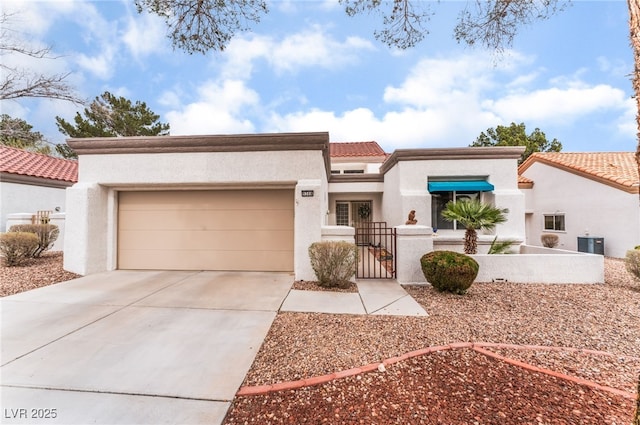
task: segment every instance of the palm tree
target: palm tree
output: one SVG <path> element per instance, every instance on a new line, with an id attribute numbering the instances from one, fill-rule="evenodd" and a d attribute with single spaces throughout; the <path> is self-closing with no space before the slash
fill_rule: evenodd
<path id="1" fill-rule="evenodd" d="M 510 211 L 507 209 L 500 209 L 473 199 L 475 200 L 461 200 L 447 203 L 442 213 L 442 217 L 448 221 L 456 221 L 463 225 L 466 229 L 465 233 L 464 248 L 465 254 L 477 254 L 477 230 L 492 230 L 496 225 L 507 221 L 506 214 Z"/>

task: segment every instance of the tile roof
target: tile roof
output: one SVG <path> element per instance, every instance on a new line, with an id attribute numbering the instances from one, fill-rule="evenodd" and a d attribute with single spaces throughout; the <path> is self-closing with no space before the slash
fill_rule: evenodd
<path id="1" fill-rule="evenodd" d="M 530 179 L 521 175 L 518 175 L 518 188 L 521 189 L 531 189 L 533 186 L 534 182 Z"/>
<path id="2" fill-rule="evenodd" d="M 633 193 L 638 193 L 640 180 L 638 166 L 634 152 L 586 152 L 576 153 L 554 152 L 538 152 L 533 154 L 519 166 L 518 173 L 521 174 L 535 162 L 539 162 L 565 170 L 618 188 Z"/>
<path id="3" fill-rule="evenodd" d="M 74 160 L 63 159 L 41 154 L 29 152 L 24 150 L 6 146 L 0 146 L 0 172 L 25 176 L 70 182 L 74 183 L 77 182 L 78 170 L 78 162 Z"/>
<path id="4" fill-rule="evenodd" d="M 369 141 L 367 142 L 334 142 L 330 143 L 330 157 L 368 157 L 375 156 L 386 157 L 386 154 L 376 141 Z"/>

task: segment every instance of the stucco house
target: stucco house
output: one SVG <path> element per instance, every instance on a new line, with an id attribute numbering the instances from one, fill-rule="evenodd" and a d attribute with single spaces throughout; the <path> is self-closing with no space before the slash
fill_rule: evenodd
<path id="1" fill-rule="evenodd" d="M 55 213 L 64 213 L 66 202 L 66 188 L 71 186 L 77 181 L 78 165 L 77 161 L 58 158 L 30 152 L 20 149 L 0 145 L 0 232 L 7 231 L 7 220 L 10 214 L 24 213 L 28 217 L 40 211 L 49 211 Z"/>
<path id="2" fill-rule="evenodd" d="M 638 166 L 633 152 L 597 152 L 575 153 L 535 153 L 519 166 L 520 179 L 519 184 L 526 200 L 526 225 L 527 245 L 541 245 L 540 236 L 545 233 L 553 233 L 559 236 L 559 249 L 598 253 L 613 257 L 623 258 L 628 250 L 640 244 L 640 207 Z"/>
<path id="3" fill-rule="evenodd" d="M 508 222 L 498 226 L 495 232 L 500 238 L 525 241 L 524 196 L 518 188 L 517 161 L 524 149 L 517 147 L 426 149 L 403 149 L 387 154 L 374 142 L 352 143 L 329 143 L 329 133 L 285 133 L 280 134 L 138 137 L 94 139 L 69 139 L 68 143 L 79 156 L 78 182 L 67 190 L 67 229 L 65 247 L 65 269 L 82 274 L 118 269 L 165 269 L 290 271 L 298 279 L 311 280 L 315 278 L 309 262 L 308 249 L 311 243 L 322 240 L 354 237 L 359 244 L 381 245 L 354 232 L 354 227 L 370 228 L 373 222 L 397 230 L 398 246 L 411 243 L 421 254 L 433 248 L 453 247 L 461 250 L 463 231 L 455 224 L 434 221 L 446 201 L 476 197 L 510 210 Z M 418 225 L 404 225 L 410 210 L 415 210 Z M 486 249 L 495 235 L 481 235 L 481 249 Z M 431 237 L 432 226 L 438 227 L 436 239 Z"/>

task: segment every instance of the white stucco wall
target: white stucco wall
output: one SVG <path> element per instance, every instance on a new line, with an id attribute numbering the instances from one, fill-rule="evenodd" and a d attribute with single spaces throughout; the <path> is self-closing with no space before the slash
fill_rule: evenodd
<path id="1" fill-rule="evenodd" d="M 628 193 L 616 188 L 579 176 L 542 163 L 533 163 L 522 175 L 534 181 L 533 189 L 527 191 L 528 201 L 533 214 L 527 215 L 528 244 L 541 246 L 540 237 L 542 233 L 553 233 L 559 236 L 559 249 L 577 251 L 577 236 L 604 237 L 604 256 L 623 258 L 628 250 L 640 244 L 640 201 L 637 194 Z M 566 231 L 545 231 L 543 214 L 556 213 L 565 214 Z"/>
<path id="2" fill-rule="evenodd" d="M 402 204 L 403 198 L 399 188 L 400 186 L 400 167 L 403 163 L 399 163 L 385 173 L 384 178 L 384 189 L 382 203 L 382 208 L 383 216 L 388 225 L 394 227 L 400 225 L 404 225 L 408 214 Z M 428 224 L 418 215 L 419 220 L 417 224 Z"/>
<path id="3" fill-rule="evenodd" d="M 497 226 L 494 233 L 500 235 L 500 239 L 509 239 L 524 241 L 525 231 L 525 224 L 524 220 L 525 204 L 524 196 L 517 186 L 517 159 L 508 158 L 504 159 L 499 158 L 483 159 L 474 158 L 472 159 L 442 159 L 407 161 L 400 161 L 385 174 L 384 210 L 385 218 L 393 225 L 404 224 L 410 210 L 415 209 L 419 225 L 431 226 L 431 196 L 428 190 L 428 181 L 430 177 L 449 177 L 475 179 L 486 178 L 495 188 L 494 192 L 484 194 L 485 199 L 493 202 L 496 207 L 509 209 L 507 222 Z"/>
<path id="4" fill-rule="evenodd" d="M 430 226 L 412 225 L 400 225 L 395 227 L 397 236 L 397 246 L 396 279 L 401 284 L 422 284 L 427 282 L 422 271 L 420 259 L 424 255 L 429 252 L 433 251 L 433 245 L 432 230 Z"/>
<path id="5" fill-rule="evenodd" d="M 371 221 L 383 221 L 382 204 L 382 193 L 378 193 L 355 191 L 351 193 L 332 193 L 330 188 L 329 198 L 327 224 L 331 226 L 336 225 L 336 201 L 372 201 Z M 335 184 L 330 184 L 330 187 L 335 187 Z"/>
<path id="6" fill-rule="evenodd" d="M 480 254 L 471 256 L 480 264 L 479 272 L 475 282 L 490 282 L 494 281 L 518 283 L 574 284 L 604 284 L 604 257 L 599 255 L 578 253 L 563 250 L 533 247 L 522 245 L 518 254 L 484 255 Z"/>
<path id="7" fill-rule="evenodd" d="M 281 187 L 295 188 L 295 276 L 307 280 L 312 280 L 307 251 L 311 241 L 321 240 L 321 226 L 325 223 L 328 206 L 326 172 L 322 152 L 318 150 L 289 151 L 153 153 L 80 155 L 78 183 L 67 190 L 67 228 L 65 244 L 65 269 L 82 275 L 116 269 L 117 225 L 117 193 L 124 190 L 203 189 Z M 316 192 L 312 198 L 301 198 L 301 189 L 312 189 Z"/>
<path id="8" fill-rule="evenodd" d="M 54 213 L 49 216 L 51 224 L 58 226 L 59 231 L 59 235 L 58 237 L 49 251 L 64 251 L 64 244 L 65 226 L 66 222 L 65 217 L 65 213 Z M 17 213 L 8 215 L 7 224 L 7 230 L 11 228 L 12 225 L 28 224 L 32 224 L 32 218 L 33 214 L 23 213 Z"/>
<path id="9" fill-rule="evenodd" d="M 55 212 L 65 212 L 66 197 L 64 188 L 56 188 L 6 182 L 0 182 L 0 232 L 5 232 L 7 229 L 6 225 L 9 214 L 20 213 L 25 213 L 34 214 L 40 210 L 45 210 Z M 61 209 L 56 211 L 56 206 Z"/>

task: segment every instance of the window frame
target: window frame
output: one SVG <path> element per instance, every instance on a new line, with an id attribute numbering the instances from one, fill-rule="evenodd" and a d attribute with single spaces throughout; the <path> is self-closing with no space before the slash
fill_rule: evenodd
<path id="1" fill-rule="evenodd" d="M 432 221 L 431 226 L 437 231 L 441 230 L 450 231 L 457 231 L 466 230 L 466 228 L 455 220 L 450 222 L 443 219 L 442 216 L 442 211 L 444 207 L 449 201 L 443 202 L 439 211 L 438 206 L 434 201 L 434 195 L 441 196 L 444 194 L 448 194 L 444 196 L 455 203 L 464 198 L 478 199 L 478 200 L 483 201 L 483 191 L 447 191 L 445 192 L 437 192 L 431 193 L 431 211 Z M 451 223 L 452 228 L 446 227 L 440 227 L 438 223 Z"/>
<path id="2" fill-rule="evenodd" d="M 543 230 L 546 232 L 566 232 L 566 213 L 562 212 L 556 212 L 552 213 L 542 213 L 543 223 Z M 547 227 L 547 218 L 551 218 L 553 224 L 552 228 Z"/>

